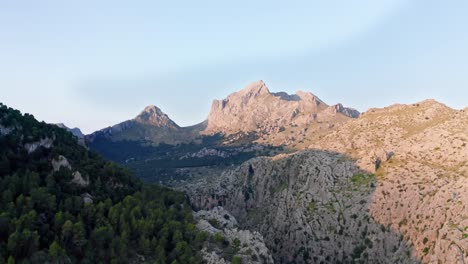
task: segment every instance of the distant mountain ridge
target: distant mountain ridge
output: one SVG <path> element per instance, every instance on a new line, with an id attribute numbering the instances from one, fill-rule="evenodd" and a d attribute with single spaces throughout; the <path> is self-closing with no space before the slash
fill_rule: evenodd
<path id="1" fill-rule="evenodd" d="M 330 106 L 312 93 L 300 91 L 291 95 L 284 92 L 270 92 L 264 81 L 257 81 L 248 85 L 243 89 L 233 93 L 222 100 L 214 100 L 211 111 L 204 122 L 188 127 L 181 127 L 159 108 L 154 105 L 147 106 L 134 118 L 95 132 L 86 136 L 87 146 L 109 159 L 127 165 L 139 176 L 150 181 L 154 180 L 163 183 L 186 177 L 192 173 L 199 176 L 200 170 L 219 170 L 219 167 L 236 165 L 255 156 L 270 156 L 285 151 L 285 147 L 290 151 L 305 148 L 333 130 L 353 120 L 361 114 L 357 111 L 339 104 Z"/>
<path id="2" fill-rule="evenodd" d="M 257 81 L 250 84 L 240 91 L 231 94 L 223 100 L 214 100 L 209 114 L 206 121 L 190 127 L 181 127 L 159 108 L 154 105 L 147 106 L 141 113 L 134 118 L 104 129 L 97 131 L 86 137 L 89 142 L 93 142 L 97 138 L 105 138 L 114 142 L 125 140 L 147 142 L 144 144 L 158 145 L 162 143 L 171 144 L 198 142 L 205 136 L 219 134 L 227 137 L 241 133 L 254 134 L 256 139 L 263 136 L 272 138 L 286 129 L 294 127 L 306 128 L 315 123 L 326 123 L 333 126 L 339 125 L 359 116 L 359 112 L 355 109 L 344 107 L 340 104 L 329 106 L 316 96 L 311 93 L 300 91 L 292 95 L 283 92 L 271 93 L 263 81 Z M 279 145 L 285 142 L 284 135 L 276 142 L 268 142 L 274 145 Z M 235 138 L 231 143 L 237 141 L 237 136 Z"/>
<path id="3" fill-rule="evenodd" d="M 86 136 L 86 140 L 91 143 L 95 141 L 98 138 L 103 138 L 114 141 L 120 141 L 124 140 L 135 141 L 143 141 L 149 144 L 153 144 L 157 145 L 161 143 L 173 144 L 177 144 L 194 140 L 203 128 L 203 123 L 190 127 L 181 127 L 172 120 L 159 108 L 153 105 L 148 106 L 134 118 L 95 132 Z"/>
<path id="4" fill-rule="evenodd" d="M 85 136 L 79 128 L 75 127 L 76 128 L 71 128 L 62 123 L 61 123 L 54 124 L 61 128 L 63 128 L 72 133 L 72 134 L 80 139 L 83 139 Z"/>

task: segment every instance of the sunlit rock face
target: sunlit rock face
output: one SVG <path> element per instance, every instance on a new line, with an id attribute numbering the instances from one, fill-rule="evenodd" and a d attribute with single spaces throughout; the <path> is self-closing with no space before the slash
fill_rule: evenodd
<path id="1" fill-rule="evenodd" d="M 318 120 L 333 118 L 337 115 L 342 119 L 358 117 L 360 112 L 339 105 L 331 107 L 311 93 L 300 91 L 293 95 L 282 92 L 278 93 L 271 93 L 263 81 L 258 81 L 250 84 L 242 90 L 234 93 L 222 100 L 214 100 L 208 119 L 207 127 L 204 133 L 216 133 L 231 134 L 239 132 L 260 132 L 269 133 L 280 132 L 289 127 L 294 126 L 305 127 Z"/>
<path id="2" fill-rule="evenodd" d="M 455 110 L 433 100 L 427 100 L 411 105 L 395 105 L 380 109 L 370 109 L 359 117 L 331 130 L 308 146 L 312 150 L 292 154 L 252 159 L 238 167 L 180 188 L 187 192 L 195 208 L 210 208 L 221 204 L 247 229 L 260 231 L 277 261 L 281 263 L 294 262 L 298 263 L 343 262 L 361 261 L 367 263 L 463 263 L 467 261 L 468 197 L 468 110 Z"/>
<path id="3" fill-rule="evenodd" d="M 134 120 L 137 122 L 145 124 L 149 124 L 154 126 L 167 128 L 172 129 L 178 129 L 179 127 L 176 123 L 169 118 L 167 114 L 163 113 L 159 108 L 153 105 L 152 105 L 145 107 L 145 108 Z"/>

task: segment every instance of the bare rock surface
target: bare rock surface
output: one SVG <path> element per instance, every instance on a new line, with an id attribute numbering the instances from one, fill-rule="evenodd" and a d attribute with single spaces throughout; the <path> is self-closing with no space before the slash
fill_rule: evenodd
<path id="1" fill-rule="evenodd" d="M 197 212 L 194 213 L 194 217 L 197 219 L 214 220 L 220 227 L 225 228 L 232 229 L 239 226 L 238 225 L 237 220 L 226 210 L 222 207 L 218 206 L 208 210 L 201 210 Z"/>
<path id="2" fill-rule="evenodd" d="M 62 155 L 60 155 L 55 161 L 55 159 L 51 161 L 52 167 L 53 167 L 53 171 L 56 172 L 60 170 L 61 168 L 65 168 L 72 171 L 72 167 L 66 157 Z M 73 177 L 71 182 L 78 185 L 82 187 L 85 187 L 89 185 L 89 181 L 88 177 L 84 176 L 78 171 L 76 171 L 72 173 L 72 177 Z"/>
<path id="3" fill-rule="evenodd" d="M 268 248 L 265 244 L 263 237 L 259 232 L 246 230 L 239 230 L 237 220 L 222 207 L 217 206 L 209 210 L 202 210 L 194 212 L 194 216 L 197 221 L 197 229 L 207 232 L 211 236 L 217 235 L 227 241 L 230 249 L 228 255 L 226 255 L 228 250 L 224 247 L 217 244 L 212 244 L 207 247 L 203 248 L 202 253 L 205 263 L 230 263 L 234 257 L 240 259 L 242 263 L 261 264 L 259 263 L 269 264 L 273 263 L 273 259 Z"/>
<path id="4" fill-rule="evenodd" d="M 359 166 L 375 173 L 377 178 L 377 185 L 369 207 L 369 213 L 377 222 L 389 227 L 402 235 L 413 246 L 415 255 L 424 263 L 466 263 L 468 258 L 468 114 L 466 110 L 454 110 L 432 99 L 410 105 L 395 105 L 380 109 L 371 109 L 363 114 L 360 118 L 344 125 L 310 146 L 310 148 L 336 151 L 346 153 L 356 159 Z"/>
<path id="5" fill-rule="evenodd" d="M 63 167 L 67 168 L 71 170 L 71 166 L 68 161 L 67 158 L 62 155 L 60 155 L 57 160 L 52 160 L 53 171 L 55 172 L 59 171 L 61 167 Z"/>
<path id="6" fill-rule="evenodd" d="M 12 130 L 12 128 L 6 127 L 5 127 L 2 125 L 0 125 L 0 136 L 4 136 L 9 134 Z"/>
<path id="7" fill-rule="evenodd" d="M 343 123 L 355 117 L 359 116 L 359 112 L 353 109 L 343 107 L 341 104 L 334 106 L 330 106 L 326 104 L 316 96 L 311 93 L 300 91 L 293 95 L 290 95 L 283 92 L 277 93 L 271 93 L 263 81 L 258 81 L 250 84 L 242 90 L 229 95 L 226 99 L 220 100 L 214 100 L 211 110 L 208 117 L 207 126 L 203 133 L 210 134 L 221 133 L 227 135 L 243 132 L 255 132 L 261 135 L 267 135 L 271 138 L 272 135 L 284 132 L 287 128 L 296 127 L 304 128 L 323 120 L 332 121 L 335 123 Z"/>
<path id="8" fill-rule="evenodd" d="M 39 141 L 25 144 L 24 148 L 28 151 L 29 155 L 30 154 L 40 147 L 49 148 L 51 148 L 53 144 L 53 140 L 49 138 L 45 138 L 40 140 Z"/>
<path id="9" fill-rule="evenodd" d="M 255 158 L 235 169 L 224 172 L 221 176 L 210 178 L 205 181 L 181 188 L 188 193 L 192 203 L 196 208 L 207 209 L 220 204 L 225 208 L 238 220 L 241 228 L 259 232 L 264 236 L 267 247 L 272 250 L 276 263 L 346 263 L 356 261 L 371 263 L 418 263 L 412 256 L 412 250 L 400 234 L 377 222 L 369 212 L 377 182 L 372 174 L 368 174 L 357 167 L 353 160 L 342 154 L 320 151 L 306 151 L 295 154 L 277 156 L 273 158 Z"/>
<path id="10" fill-rule="evenodd" d="M 72 175 L 73 177 L 72 182 L 76 184 L 84 187 L 89 185 L 89 180 L 84 178 L 79 171 L 75 171 Z"/>
<path id="11" fill-rule="evenodd" d="M 168 116 L 157 107 L 153 105 L 152 105 L 145 107 L 145 108 L 134 120 L 137 122 L 145 124 L 150 124 L 159 127 L 161 127 L 173 129 L 178 129 L 179 127 L 175 122 L 171 120 Z"/>

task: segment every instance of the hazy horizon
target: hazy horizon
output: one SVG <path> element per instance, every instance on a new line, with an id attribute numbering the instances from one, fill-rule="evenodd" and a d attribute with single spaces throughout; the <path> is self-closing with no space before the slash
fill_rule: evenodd
<path id="1" fill-rule="evenodd" d="M 141 1 L 139 5 L 115 1 L 68 3 L 57 1 L 32 1 L 0 3 L 0 102 L 50 123 L 63 123 L 71 127 L 78 127 L 87 134 L 134 117 L 147 105 L 155 104 L 181 126 L 193 125 L 206 119 L 213 99 L 221 99 L 257 80 L 263 80 L 272 92 L 284 91 L 290 93 L 300 90 L 312 92 L 330 105 L 338 103 L 364 111 L 372 107 L 382 107 L 397 103 L 412 103 L 431 98 L 457 109 L 468 107 L 468 76 L 468 28 L 468 2 L 459 0 L 446 1 L 362 0 L 350 2 L 334 0 L 321 3 L 298 1 L 283 3 L 269 1 L 225 3 L 210 1 L 179 3 L 168 3 L 156 1 Z"/>

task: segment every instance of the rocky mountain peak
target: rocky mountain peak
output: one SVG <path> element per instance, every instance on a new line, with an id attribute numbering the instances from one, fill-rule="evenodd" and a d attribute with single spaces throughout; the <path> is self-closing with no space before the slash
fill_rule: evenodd
<path id="1" fill-rule="evenodd" d="M 309 92 L 299 91 L 295 94 L 290 95 L 284 92 L 271 93 L 266 85 L 263 81 L 257 81 L 248 85 L 243 89 L 237 92 L 231 94 L 226 98 L 222 100 L 214 100 L 208 119 L 208 124 L 205 133 L 210 134 L 216 133 L 229 134 L 233 134 L 239 132 L 257 132 L 270 134 L 281 131 L 290 126 L 305 127 L 309 125 L 317 119 L 317 115 L 330 107 L 316 96 Z M 360 114 L 356 110 L 345 108 L 341 105 L 339 107 L 330 110 L 321 115 L 325 118 L 335 119 L 337 114 L 343 118 L 356 117 Z"/>
<path id="2" fill-rule="evenodd" d="M 254 97 L 258 96 L 262 94 L 270 94 L 270 92 L 268 88 L 265 83 L 261 80 L 258 81 L 254 82 L 253 82 L 247 86 L 242 90 L 239 93 L 244 96 L 250 97 Z"/>
<path id="3" fill-rule="evenodd" d="M 179 128 L 179 126 L 169 118 L 167 114 L 166 114 L 159 108 L 154 105 L 150 105 L 146 107 L 145 106 L 144 110 L 133 120 L 139 123 L 152 125 L 154 126 L 168 128 L 175 129 Z"/>

